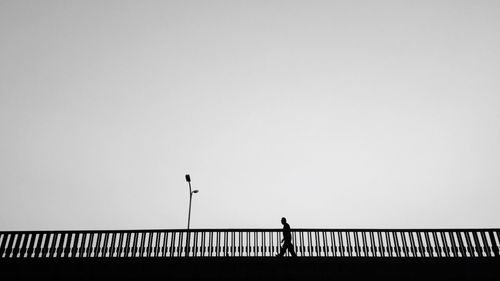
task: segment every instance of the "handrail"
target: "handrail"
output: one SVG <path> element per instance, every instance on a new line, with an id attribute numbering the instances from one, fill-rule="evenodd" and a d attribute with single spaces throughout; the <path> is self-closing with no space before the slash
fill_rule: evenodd
<path id="1" fill-rule="evenodd" d="M 0 259 L 11 258 L 85 258 L 168 257 L 259 257 L 274 256 L 279 252 L 282 235 L 281 229 L 169 229 L 145 229 L 143 230 L 75 230 L 53 231 L 8 231 L 0 232 Z M 443 257 L 454 258 L 499 257 L 500 229 L 491 228 L 483 229 L 308 229 L 292 229 L 292 242 L 298 257 L 380 257 L 419 258 L 429 257 L 436 258 Z"/>
<path id="2" fill-rule="evenodd" d="M 21 232 L 26 233 L 43 233 L 60 232 L 101 233 L 107 233 L 112 232 L 117 233 L 140 232 L 160 232 L 164 231 L 175 232 L 216 231 L 228 232 L 239 231 L 277 231 L 281 232 L 282 228 L 226 228 L 222 229 L 216 228 L 201 228 L 197 229 L 139 229 L 115 229 L 117 230 L 109 229 L 104 230 L 102 229 L 78 229 L 56 230 L 20 230 L 0 231 L 0 233 L 17 233 Z M 428 231 L 495 231 L 500 230 L 497 228 L 294 228 L 293 231 L 404 231 L 419 231 L 423 232 Z"/>

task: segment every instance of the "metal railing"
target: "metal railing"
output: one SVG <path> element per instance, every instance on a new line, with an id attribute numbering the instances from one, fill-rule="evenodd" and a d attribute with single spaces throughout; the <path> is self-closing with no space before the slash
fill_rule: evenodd
<path id="1" fill-rule="evenodd" d="M 0 258 L 84 258 L 111 257 L 115 258 L 136 257 L 264 257 L 277 255 L 282 237 L 281 229 L 197 229 L 195 230 L 133 230 L 111 231 L 46 231 L 0 232 Z M 292 229 L 292 242 L 298 257 L 437 257 L 469 258 L 476 257 L 499 257 L 500 229 Z"/>

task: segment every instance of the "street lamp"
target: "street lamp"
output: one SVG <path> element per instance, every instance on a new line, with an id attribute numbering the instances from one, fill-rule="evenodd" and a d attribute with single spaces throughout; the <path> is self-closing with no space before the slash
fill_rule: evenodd
<path id="1" fill-rule="evenodd" d="M 199 192 L 199 190 L 192 190 L 191 186 L 191 182 L 190 175 L 186 173 L 185 178 L 189 185 L 189 196 L 190 194 L 189 201 L 189 205 L 188 222 L 187 228 L 189 231 L 190 227 L 190 221 L 191 211 L 192 195 Z"/>

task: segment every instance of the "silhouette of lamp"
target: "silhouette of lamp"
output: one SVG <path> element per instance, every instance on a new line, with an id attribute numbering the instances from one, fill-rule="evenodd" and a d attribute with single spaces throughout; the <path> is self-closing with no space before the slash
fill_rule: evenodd
<path id="1" fill-rule="evenodd" d="M 200 191 L 198 190 L 192 190 L 191 186 L 191 182 L 190 175 L 186 173 L 185 178 L 189 185 L 189 205 L 188 222 L 187 228 L 189 231 L 190 227 L 190 219 L 191 213 L 192 197 L 194 193 L 198 193 Z"/>

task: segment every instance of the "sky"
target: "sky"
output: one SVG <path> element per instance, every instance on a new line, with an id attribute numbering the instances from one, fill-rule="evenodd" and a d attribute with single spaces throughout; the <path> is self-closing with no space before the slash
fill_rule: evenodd
<path id="1" fill-rule="evenodd" d="M 50 1 L 0 1 L 0 230 L 131 229 L 181 229 L 187 226 L 189 189 L 183 175 L 190 173 L 193 187 L 200 192 L 193 195 L 191 228 L 281 228 L 280 219 L 285 215 L 292 228 L 445 228 L 500 227 L 500 1 Z"/>

